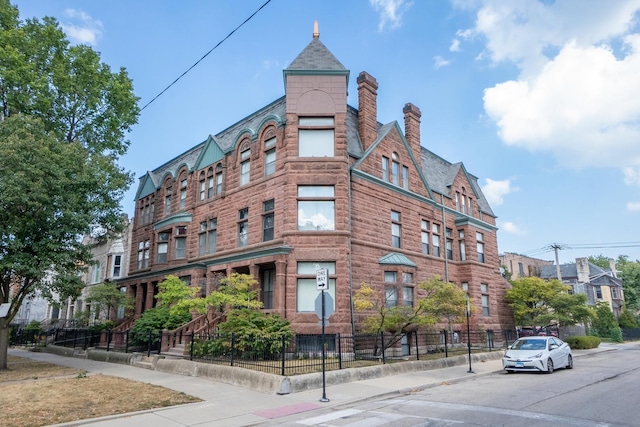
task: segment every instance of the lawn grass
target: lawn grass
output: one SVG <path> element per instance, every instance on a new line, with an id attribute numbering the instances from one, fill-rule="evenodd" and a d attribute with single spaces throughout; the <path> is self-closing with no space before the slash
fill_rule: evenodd
<path id="1" fill-rule="evenodd" d="M 100 375 L 87 375 L 84 371 L 13 356 L 8 357 L 8 370 L 0 371 L 0 406 L 3 412 L 1 423 L 3 427 L 36 427 L 110 415 L 126 413 L 201 401 L 200 399 L 162 387 L 112 376 Z"/>

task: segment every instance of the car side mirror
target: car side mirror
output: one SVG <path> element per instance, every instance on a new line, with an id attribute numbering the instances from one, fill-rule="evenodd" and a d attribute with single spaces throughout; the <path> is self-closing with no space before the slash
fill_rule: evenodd
<path id="1" fill-rule="evenodd" d="M 550 344 L 549 349 L 552 350 L 557 349 L 558 347 L 558 345 L 556 344 Z"/>

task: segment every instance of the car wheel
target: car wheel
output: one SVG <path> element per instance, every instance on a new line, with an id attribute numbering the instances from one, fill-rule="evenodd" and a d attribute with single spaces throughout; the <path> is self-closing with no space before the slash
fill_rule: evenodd
<path id="1" fill-rule="evenodd" d="M 566 364 L 566 369 L 573 369 L 573 362 L 572 355 L 568 355 L 567 366 Z"/>
<path id="2" fill-rule="evenodd" d="M 549 374 L 553 373 L 554 369 L 554 365 L 552 360 L 550 357 L 547 361 L 547 373 Z"/>

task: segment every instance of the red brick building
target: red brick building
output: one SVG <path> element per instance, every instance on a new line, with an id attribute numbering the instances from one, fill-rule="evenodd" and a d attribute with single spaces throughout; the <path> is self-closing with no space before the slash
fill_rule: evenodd
<path id="1" fill-rule="evenodd" d="M 409 103 L 404 106 L 404 128 L 396 122 L 382 124 L 377 121 L 377 80 L 363 71 L 358 77 L 358 109 L 346 104 L 349 73 L 315 35 L 311 42 L 284 71 L 285 95 L 141 177 L 136 197 L 136 209 L 128 277 L 122 282 L 136 298 L 135 316 L 154 306 L 158 283 L 171 273 L 209 292 L 219 277 L 236 272 L 252 274 L 259 282 L 260 296 L 266 312 L 277 312 L 291 321 L 297 333 L 319 333 L 318 320 L 315 309 L 317 267 L 329 268 L 329 292 L 333 298 L 335 312 L 331 317 L 327 333 L 358 331 L 358 315 L 353 313 L 351 297 L 363 281 L 386 292 L 388 304 L 411 304 L 417 297 L 414 286 L 436 274 L 467 289 L 473 304 L 477 306 L 471 324 L 476 328 L 499 330 L 513 325 L 512 314 L 502 299 L 506 284 L 500 274 L 494 215 L 476 180 L 461 163 L 450 163 L 421 146 L 419 108 Z"/>

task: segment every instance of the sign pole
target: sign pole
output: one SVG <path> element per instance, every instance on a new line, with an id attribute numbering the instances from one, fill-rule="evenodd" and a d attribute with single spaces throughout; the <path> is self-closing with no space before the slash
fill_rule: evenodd
<path id="1" fill-rule="evenodd" d="M 325 304 L 325 293 L 324 288 L 321 292 L 322 304 L 322 319 L 321 321 L 322 327 L 322 376 L 323 390 L 322 397 L 319 402 L 329 402 L 329 400 L 326 396 L 326 388 L 325 365 L 326 358 L 325 327 L 325 311 L 326 313 Z"/>

